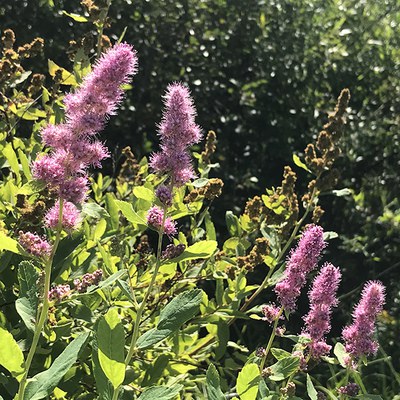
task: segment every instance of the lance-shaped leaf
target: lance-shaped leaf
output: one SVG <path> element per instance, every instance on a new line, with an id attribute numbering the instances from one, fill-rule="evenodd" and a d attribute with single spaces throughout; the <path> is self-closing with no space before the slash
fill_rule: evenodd
<path id="1" fill-rule="evenodd" d="M 49 369 L 34 376 L 27 384 L 24 396 L 24 400 L 40 400 L 50 395 L 64 376 L 77 360 L 79 353 L 85 344 L 89 336 L 89 332 L 85 332 L 73 340 L 55 360 Z"/>
<path id="2" fill-rule="evenodd" d="M 147 389 L 141 394 L 138 400 L 156 400 L 154 399 L 163 400 L 171 400 L 175 398 L 183 387 L 182 385 L 174 385 L 169 387 L 165 386 L 154 386 Z"/>
<path id="3" fill-rule="evenodd" d="M 218 372 L 216 368 L 213 364 L 210 364 L 206 374 L 206 384 L 207 398 L 210 400 L 223 400 L 226 398 L 225 397 L 220 387 L 220 380 Z"/>
<path id="4" fill-rule="evenodd" d="M 144 334 L 138 339 L 137 344 L 138 348 L 143 349 L 147 348 L 156 343 L 157 343 L 166 338 L 171 334 L 179 329 L 183 324 L 196 315 L 199 310 L 200 304 L 202 300 L 202 291 L 199 289 L 195 289 L 183 293 L 179 295 L 168 304 L 161 312 L 159 322 L 156 328 L 152 329 Z"/>
<path id="5" fill-rule="evenodd" d="M 113 386 L 115 388 L 122 384 L 125 376 L 124 348 L 125 342 L 124 330 L 116 308 L 111 308 L 104 317 L 102 317 L 98 325 L 97 334 L 98 356 L 99 362 L 102 370 Z"/>
<path id="6" fill-rule="evenodd" d="M 27 261 L 23 261 L 19 264 L 18 271 L 18 278 L 20 287 L 19 294 L 19 299 L 16 300 L 16 310 L 29 330 L 34 331 L 35 327 L 35 322 L 38 305 L 37 282 L 39 275 L 36 269 L 32 263 Z"/>

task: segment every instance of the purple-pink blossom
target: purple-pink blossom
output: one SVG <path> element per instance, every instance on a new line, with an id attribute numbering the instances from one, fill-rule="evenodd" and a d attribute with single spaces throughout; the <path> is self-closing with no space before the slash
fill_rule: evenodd
<path id="1" fill-rule="evenodd" d="M 301 290 L 305 283 L 308 273 L 312 271 L 316 266 L 321 253 L 325 247 L 326 243 L 323 238 L 323 231 L 322 227 L 315 225 L 311 225 L 305 230 L 300 239 L 296 248 L 292 250 L 288 258 L 284 278 L 276 284 L 275 291 L 281 304 L 286 311 L 290 312 L 294 310 L 296 306 L 296 301 L 300 294 Z"/>
<path id="2" fill-rule="evenodd" d="M 40 257 L 47 257 L 51 254 L 52 247 L 47 240 L 34 233 L 28 232 L 19 231 L 19 242 L 24 249 L 29 253 L 35 256 Z"/>
<path id="3" fill-rule="evenodd" d="M 353 314 L 353 323 L 350 325 L 344 328 L 342 333 L 345 344 L 346 351 L 354 358 L 358 358 L 365 355 L 365 356 L 376 353 L 378 348 L 378 343 L 373 338 L 375 323 L 378 314 L 382 311 L 385 300 L 385 287 L 380 281 L 370 281 L 365 284 L 362 292 L 361 299 L 355 308 Z"/>
<path id="4" fill-rule="evenodd" d="M 80 213 L 77 207 L 73 203 L 69 202 L 63 202 L 62 219 L 62 228 L 68 231 L 71 231 L 77 228 L 81 220 Z M 55 205 L 46 212 L 45 219 L 45 223 L 47 227 L 54 229 L 58 227 L 60 211 L 60 203 L 58 200 Z"/>
<path id="5" fill-rule="evenodd" d="M 87 273 L 85 274 L 80 278 L 75 279 L 74 282 L 75 289 L 80 293 L 85 293 L 90 286 L 94 285 L 98 285 L 101 280 L 103 276 L 103 272 L 102 269 L 98 269 L 92 273 Z"/>
<path id="6" fill-rule="evenodd" d="M 54 287 L 49 291 L 48 295 L 48 299 L 52 301 L 60 301 L 65 297 L 69 296 L 71 290 L 69 285 L 68 284 L 64 284 L 62 285 L 58 285 Z"/>
<path id="7" fill-rule="evenodd" d="M 164 99 L 165 108 L 161 122 L 159 126 L 159 134 L 161 142 L 161 151 L 156 153 L 151 156 L 150 165 L 157 174 L 168 176 L 171 187 L 183 185 L 191 179 L 195 177 L 190 154 L 188 148 L 192 145 L 199 142 L 202 136 L 200 127 L 195 122 L 196 111 L 188 88 L 180 83 L 174 83 L 168 86 Z"/>
<path id="8" fill-rule="evenodd" d="M 48 124 L 41 132 L 44 143 L 51 148 L 50 152 L 39 157 L 33 164 L 33 174 L 35 178 L 43 181 L 58 192 L 59 197 L 68 202 L 79 204 L 86 199 L 88 188 L 88 180 L 87 171 L 90 166 L 101 167 L 101 161 L 110 156 L 108 150 L 95 136 L 104 126 L 109 115 L 115 114 L 117 108 L 123 97 L 123 91 L 121 85 L 128 82 L 133 74 L 137 72 L 137 58 L 135 50 L 129 44 L 116 44 L 99 59 L 91 72 L 84 79 L 81 85 L 76 91 L 65 96 L 64 100 L 66 121 L 57 125 Z"/>
<path id="9" fill-rule="evenodd" d="M 267 322 L 272 323 L 277 320 L 280 316 L 281 312 L 281 309 L 273 304 L 267 304 L 263 306 L 261 310 L 264 316 L 262 319 Z"/>
<path id="10" fill-rule="evenodd" d="M 310 312 L 304 317 L 305 325 L 303 334 L 312 340 L 308 345 L 311 356 L 316 359 L 330 352 L 331 346 L 326 344 L 324 336 L 330 331 L 331 327 L 330 321 L 331 319 L 332 307 L 336 307 L 338 303 L 337 292 L 341 278 L 340 269 L 327 262 L 322 268 L 320 272 L 314 280 L 312 287 L 309 293 L 310 305 Z"/>
<path id="11" fill-rule="evenodd" d="M 177 232 L 176 223 L 169 217 L 164 217 L 164 211 L 160 207 L 154 206 L 149 209 L 147 216 L 147 221 L 148 225 L 155 229 L 159 231 L 161 230 L 168 236 L 174 236 Z"/>
<path id="12" fill-rule="evenodd" d="M 156 196 L 160 201 L 163 205 L 167 206 L 171 206 L 172 204 L 172 193 L 171 188 L 164 185 L 160 185 L 156 190 L 155 195 L 156 193 Z"/>

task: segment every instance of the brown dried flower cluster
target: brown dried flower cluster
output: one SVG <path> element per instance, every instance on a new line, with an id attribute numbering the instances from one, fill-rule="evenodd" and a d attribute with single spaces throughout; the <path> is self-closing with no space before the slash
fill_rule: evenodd
<path id="1" fill-rule="evenodd" d="M 319 133 L 316 144 L 308 144 L 305 150 L 305 162 L 307 166 L 317 177 L 315 180 L 311 181 L 308 187 L 308 193 L 303 197 L 303 201 L 308 202 L 312 197 L 312 193 L 317 190 L 318 191 L 331 189 L 337 182 L 339 175 L 337 170 L 332 168 L 333 163 L 337 159 L 341 152 L 338 142 L 342 135 L 345 122 L 344 115 L 350 99 L 350 91 L 347 89 L 343 89 L 340 94 L 334 111 L 328 115 L 328 123 L 323 126 L 323 130 Z"/>
<path id="2" fill-rule="evenodd" d="M 19 91 L 17 97 L 12 90 L 12 84 L 16 82 L 21 82 L 27 78 L 29 74 L 24 75 L 26 72 L 21 63 L 25 59 L 37 56 L 42 53 L 45 41 L 41 38 L 35 38 L 31 43 L 20 46 L 14 51 L 16 39 L 14 32 L 10 29 L 5 29 L 1 41 L 2 51 L 0 61 L 0 87 L 1 91 L 0 102 L 3 105 L 10 103 L 10 99 L 7 98 L 7 88 L 13 93 L 13 104 L 31 102 L 33 97 L 41 90 L 45 77 L 40 74 L 33 74 L 30 79 L 30 85 L 26 93 Z"/>
<path id="3" fill-rule="evenodd" d="M 89 15 L 90 20 L 94 23 L 100 22 L 100 21 L 102 17 L 102 13 L 107 11 L 108 9 L 108 4 L 107 0 L 82 0 L 81 3 L 86 9 Z"/>
<path id="4" fill-rule="evenodd" d="M 185 197 L 184 202 L 189 203 L 194 202 L 202 198 L 209 200 L 213 200 L 221 195 L 224 184 L 222 180 L 218 178 L 211 178 L 206 185 L 200 188 L 194 189 Z"/>
<path id="5" fill-rule="evenodd" d="M 282 185 L 270 191 L 267 195 L 263 195 L 263 198 L 256 196 L 248 201 L 245 208 L 244 214 L 250 218 L 251 222 L 257 225 L 264 221 L 268 225 L 276 225 L 282 227 L 283 234 L 290 231 L 296 222 L 298 217 L 299 209 L 297 196 L 295 190 L 295 184 L 297 179 L 296 175 L 288 165 L 284 169 Z"/>
<path id="6" fill-rule="evenodd" d="M 216 133 L 213 131 L 209 131 L 206 138 L 205 146 L 204 150 L 201 154 L 201 159 L 204 165 L 205 164 L 209 164 L 211 159 L 211 156 L 215 153 L 216 149 L 217 140 L 216 137 Z"/>
<path id="7" fill-rule="evenodd" d="M 127 182 L 133 185 L 138 185 L 142 183 L 142 178 L 140 172 L 140 166 L 137 160 L 130 147 L 128 146 L 122 149 L 122 155 L 125 156 L 125 160 L 121 166 L 120 172 L 117 177 L 117 181 L 121 184 Z"/>
<path id="8" fill-rule="evenodd" d="M 143 270 L 147 268 L 152 251 L 152 249 L 148 240 L 148 236 L 146 235 L 142 235 L 139 240 L 139 243 L 136 245 L 135 252 L 138 256 L 138 260 L 136 260 L 136 262 L 137 268 Z"/>
<path id="9" fill-rule="evenodd" d="M 248 271 L 251 271 L 259 264 L 263 263 L 264 259 L 270 252 L 269 245 L 269 241 L 265 238 L 257 238 L 256 243 L 250 252 L 247 256 L 241 256 L 237 257 L 237 261 L 239 269 L 244 269 Z"/>

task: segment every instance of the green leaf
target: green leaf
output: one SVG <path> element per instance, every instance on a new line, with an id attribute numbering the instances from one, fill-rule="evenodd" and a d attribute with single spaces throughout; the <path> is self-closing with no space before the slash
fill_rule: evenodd
<path id="1" fill-rule="evenodd" d="M 139 349 L 146 349 L 159 342 L 165 339 L 173 332 L 169 329 L 160 330 L 156 328 L 152 328 L 139 337 L 136 344 Z"/>
<path id="2" fill-rule="evenodd" d="M 160 354 L 152 366 L 146 370 L 146 374 L 141 383 L 141 386 L 144 387 L 151 386 L 157 383 L 162 376 L 168 366 L 171 359 L 171 354 Z"/>
<path id="3" fill-rule="evenodd" d="M 97 338 L 95 334 L 92 343 L 92 363 L 94 376 L 96 383 L 96 390 L 100 396 L 99 395 L 99 400 L 111 400 L 113 396 L 114 390 L 110 382 L 105 375 L 100 365 L 98 354 L 98 349 Z"/>
<path id="4" fill-rule="evenodd" d="M 307 164 L 304 164 L 296 154 L 293 154 L 293 160 L 296 166 L 297 166 L 307 171 L 307 172 L 311 172 L 306 165 Z"/>
<path id="5" fill-rule="evenodd" d="M 116 308 L 111 308 L 100 320 L 97 331 L 98 356 L 100 365 L 104 373 L 115 388 L 121 385 L 125 376 L 125 358 L 124 354 L 125 338 L 123 326 L 121 322 Z"/>
<path id="6" fill-rule="evenodd" d="M 0 234 L 0 251 L 10 251 L 16 254 L 21 254 L 19 247 L 18 242 L 10 237 L 6 236 L 2 231 Z"/>
<path id="7" fill-rule="evenodd" d="M 18 278 L 20 287 L 19 292 L 19 299 L 16 300 L 16 310 L 29 330 L 34 331 L 36 315 L 38 307 L 38 299 L 37 282 L 39 275 L 36 269 L 32 263 L 27 261 L 23 261 L 19 264 L 18 271 Z"/>
<path id="8" fill-rule="evenodd" d="M 119 200 L 114 200 L 114 202 L 119 210 L 120 210 L 126 219 L 130 222 L 136 225 L 147 225 L 146 221 L 141 217 L 139 215 L 137 212 L 133 210 L 133 208 L 131 204 L 127 202 Z"/>
<path id="9" fill-rule="evenodd" d="M 217 361 L 223 357 L 225 355 L 230 332 L 229 327 L 226 321 L 222 320 L 220 320 L 217 324 L 217 330 L 218 344 L 216 348 L 215 349 L 215 360 Z"/>
<path id="10" fill-rule="evenodd" d="M 179 393 L 183 387 L 182 385 L 174 385 L 169 387 L 165 386 L 154 386 L 147 389 L 141 394 L 138 400 L 156 400 L 154 399 L 163 400 L 171 400 L 175 398 Z"/>
<path id="11" fill-rule="evenodd" d="M 282 349 L 276 348 L 271 348 L 271 352 L 274 357 L 278 360 L 292 356 L 290 355 L 292 354 Z"/>
<path id="12" fill-rule="evenodd" d="M 61 12 L 74 20 L 74 21 L 82 23 L 83 22 L 88 22 L 88 19 L 85 17 L 75 13 L 69 13 L 64 10 Z"/>
<path id="13" fill-rule="evenodd" d="M 77 84 L 74 74 L 70 72 L 59 66 L 51 60 L 49 58 L 48 63 L 49 74 L 54 77 L 56 73 L 57 70 L 61 70 L 62 78 L 61 84 L 65 85 L 69 85 L 76 86 Z"/>
<path id="14" fill-rule="evenodd" d="M 171 329 L 175 330 L 191 318 L 198 313 L 203 294 L 201 289 L 194 289 L 180 294 L 169 303 L 166 306 L 161 312 L 159 321 L 157 327 L 159 329 Z"/>
<path id="15" fill-rule="evenodd" d="M 207 370 L 206 377 L 206 383 L 207 399 L 210 400 L 225 400 L 225 397 L 220 387 L 220 380 L 218 372 L 216 368 L 213 364 L 210 364 Z"/>
<path id="16" fill-rule="evenodd" d="M 167 263 L 174 262 L 179 262 L 192 260 L 197 259 L 205 259 L 211 257 L 214 253 L 217 248 L 217 242 L 213 240 L 204 240 L 206 241 L 201 241 L 194 244 L 185 249 L 185 251 L 179 256 L 173 259 L 168 261 Z"/>
<path id="17" fill-rule="evenodd" d="M 13 377 L 20 381 L 25 369 L 24 362 L 24 357 L 22 352 L 12 335 L 12 334 L 2 327 L 0 327 L 0 365 L 9 371 Z"/>
<path id="18" fill-rule="evenodd" d="M 269 377 L 270 380 L 276 381 L 280 381 L 286 378 L 298 370 L 300 361 L 299 357 L 288 357 L 280 360 L 274 364 L 270 368 L 272 373 Z"/>
<path id="19" fill-rule="evenodd" d="M 225 217 L 227 227 L 229 232 L 232 237 L 238 237 L 240 236 L 242 231 L 238 217 L 234 215 L 232 211 L 227 211 Z"/>
<path id="20" fill-rule="evenodd" d="M 143 186 L 137 186 L 133 188 L 133 194 L 139 199 L 141 199 L 147 201 L 151 203 L 154 202 L 155 198 L 154 191 L 151 190 Z"/>
<path id="21" fill-rule="evenodd" d="M 128 270 L 122 269 L 124 270 L 120 270 L 113 274 L 103 281 L 102 280 L 98 286 L 93 286 L 89 287 L 87 292 L 85 293 L 91 293 L 98 290 L 103 289 L 111 285 L 126 274 Z"/>
<path id="22" fill-rule="evenodd" d="M 307 393 L 311 400 L 317 400 L 318 398 L 318 394 L 315 388 L 309 375 L 308 373 L 307 376 Z"/>
<path id="23" fill-rule="evenodd" d="M 261 400 L 264 400 L 268 395 L 269 397 L 270 393 L 269 389 L 266 384 L 264 380 L 265 379 L 260 379 L 260 381 L 258 387 L 258 393 Z"/>
<path id="24" fill-rule="evenodd" d="M 156 328 L 154 328 L 144 333 L 137 341 L 137 347 L 140 349 L 145 349 L 163 340 L 176 331 L 186 322 L 198 313 L 203 294 L 199 288 L 182 293 L 175 298 L 161 311 L 159 322 Z"/>
<path id="25" fill-rule="evenodd" d="M 28 181 L 29 181 L 33 178 L 32 177 L 30 169 L 30 163 L 27 157 L 23 151 L 19 148 L 18 151 L 18 156 L 21 163 L 21 166 L 24 174 Z"/>
<path id="26" fill-rule="evenodd" d="M 377 395 L 366 394 L 362 394 L 357 396 L 357 399 L 364 400 L 383 400 L 381 396 Z"/>
<path id="27" fill-rule="evenodd" d="M 195 188 L 200 188 L 206 186 L 209 181 L 209 179 L 205 178 L 199 178 L 195 180 L 191 183 Z"/>
<path id="28" fill-rule="evenodd" d="M 334 350 L 334 354 L 337 358 L 342 367 L 347 368 L 345 361 L 347 359 L 348 355 L 343 344 L 339 342 L 335 344 Z"/>
<path id="29" fill-rule="evenodd" d="M 325 241 L 329 241 L 329 240 L 337 238 L 339 236 L 336 232 L 332 231 L 325 231 L 323 234 L 323 238 Z"/>
<path id="30" fill-rule="evenodd" d="M 258 365 L 252 363 L 244 366 L 238 376 L 236 387 L 238 393 L 241 400 L 255 400 L 257 396 L 258 390 L 258 386 L 260 379 L 260 374 L 259 370 Z"/>
<path id="31" fill-rule="evenodd" d="M 3 148 L 2 152 L 8 161 L 12 171 L 14 172 L 17 178 L 17 180 L 19 183 L 21 179 L 20 172 L 19 163 L 17 157 L 17 156 L 11 144 L 12 143 L 7 143 L 7 145 Z"/>
<path id="32" fill-rule="evenodd" d="M 28 381 L 25 392 L 24 400 L 40 400 L 50 395 L 64 376 L 76 361 L 81 350 L 84 346 L 89 336 L 89 332 L 85 332 L 73 340 L 55 360 L 49 369 L 38 374 Z"/>
<path id="33" fill-rule="evenodd" d="M 89 203 L 85 203 L 82 207 L 82 212 L 83 214 L 93 218 L 98 219 L 109 217 L 108 211 L 96 203 L 92 202 Z"/>

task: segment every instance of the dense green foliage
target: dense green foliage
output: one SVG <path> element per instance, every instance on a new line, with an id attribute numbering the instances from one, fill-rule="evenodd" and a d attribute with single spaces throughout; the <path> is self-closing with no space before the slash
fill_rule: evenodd
<path id="1" fill-rule="evenodd" d="M 303 149 L 315 139 L 342 88 L 348 87 L 352 93 L 346 129 L 341 144 L 343 155 L 336 161 L 341 177 L 335 189 L 349 188 L 332 197 L 332 187 L 320 194 L 319 201 L 326 212 L 320 224 L 340 236 L 330 242 L 326 257 L 342 267 L 346 277 L 340 291 L 348 315 L 364 280 L 379 278 L 388 284 L 388 303 L 378 331 L 384 351 L 392 355 L 397 369 L 400 352 L 397 342 L 399 319 L 398 305 L 400 288 L 397 278 L 400 248 L 399 175 L 400 8 L 397 1 L 224 1 L 141 1 L 113 0 L 104 32 L 114 42 L 121 36 L 138 50 L 141 66 L 118 116 L 110 122 L 102 137 L 112 149 L 113 159 L 101 175 L 94 175 L 92 194 L 82 231 L 62 240 L 52 279 L 57 284 L 69 282 L 100 264 L 111 279 L 90 294 L 54 310 L 54 330 L 50 324 L 33 369 L 38 373 L 55 361 L 46 356 L 51 349 L 53 356 L 59 355 L 75 332 L 96 320 L 103 333 L 114 323 L 119 333 L 110 328 L 109 336 L 129 334 L 135 314 L 127 305 L 133 301 L 124 274 L 126 268 L 135 277 L 131 264 L 141 260 L 137 250 L 139 238 L 147 229 L 141 219 L 153 200 L 152 193 L 158 182 L 148 171 L 145 156 L 157 148 L 156 124 L 160 119 L 162 91 L 173 80 L 188 82 L 195 100 L 200 126 L 216 131 L 218 143 L 211 170 L 201 164 L 201 148 L 197 148 L 201 177 L 220 177 L 224 182 L 223 195 L 209 203 L 202 197 L 188 213 L 183 191 L 177 194 L 174 216 L 182 219 L 180 241 L 193 246 L 200 242 L 205 246 L 164 267 L 158 297 L 163 305 L 181 292 L 196 295 L 196 286 L 204 290 L 199 315 L 186 325 L 198 312 L 197 305 L 172 331 L 162 325 L 159 310 L 144 321 L 169 344 L 146 350 L 153 336 L 142 338 L 144 353 L 125 374 L 143 387 L 169 382 L 163 374 L 165 368 L 169 377 L 192 375 L 200 382 L 187 381 L 186 396 L 220 398 L 219 375 L 224 393 L 234 392 L 237 373 L 252 352 L 271 328 L 238 313 L 240 301 L 249 295 L 265 277 L 265 266 L 233 278 L 226 274 L 226 264 L 249 252 L 259 232 L 248 226 L 244 214 L 245 202 L 256 194 L 265 194 L 265 187 L 281 186 L 283 166 L 292 163 L 293 152 L 304 158 Z M 31 187 L 29 163 L 41 149 L 38 132 L 48 118 L 62 119 L 62 97 L 88 70 L 88 61 L 95 56 L 99 24 L 91 24 L 87 9 L 77 1 L 13 1 L 0 6 L 0 27 L 14 29 L 19 46 L 38 36 L 46 40 L 43 52 L 20 63 L 28 71 L 45 74 L 44 91 L 25 97 L 31 78 L 28 74 L 10 83 L 0 79 L 1 91 L 14 101 L 18 109 L 7 108 L 1 101 L 2 189 L 2 228 L 8 237 L 37 221 L 24 207 L 14 208 L 23 194 L 30 206 L 47 196 Z M 8 327 L 24 351 L 30 318 L 13 306 L 17 296 L 36 301 L 28 289 L 22 297 L 23 279 L 15 269 L 22 257 L 6 251 L 1 255 L 1 326 Z M 111 382 L 118 386 L 125 373 L 117 367 L 96 369 L 105 365 L 94 348 L 104 346 L 107 338 L 99 337 L 80 356 L 79 372 L 64 380 L 59 390 L 79 391 L 77 376 L 82 387 L 95 385 L 89 371 L 93 365 L 97 386 L 106 393 Z M 391 374 L 392 364 L 383 362 L 366 372 L 370 390 L 390 399 L 399 389 Z M 129 144 L 140 163 L 140 179 L 132 183 L 119 175 L 124 158 L 120 149 Z M 0 396 L 15 392 L 16 380 L 7 382 L 5 376 L 19 377 L 21 365 L 17 363 L 0 371 Z M 213 355 L 219 374 L 213 368 L 207 370 L 207 390 L 204 385 L 210 354 L 198 341 L 217 335 L 220 342 Z M 142 289 L 148 284 L 156 252 L 149 250 L 150 268 L 133 283 Z M 75 73 L 74 81 L 54 82 L 57 64 Z M 305 194 L 310 176 L 305 170 L 298 169 L 297 193 Z M 348 316 L 338 313 L 339 324 L 332 332 L 337 338 Z M 26 263 L 27 279 L 33 282 L 38 270 Z M 117 320 L 111 304 L 121 307 L 124 327 Z M 20 253 L 3 234 L 3 249 Z M 220 260 L 215 253 L 216 240 L 229 260 Z M 276 258 L 288 237 L 283 235 L 272 254 Z M 297 333 L 302 324 L 300 317 L 293 317 L 291 328 Z M 250 363 L 240 377 L 252 376 L 255 363 Z M 273 298 L 269 292 L 263 292 L 257 303 Z M 150 246 L 156 251 L 156 235 L 149 234 Z M 305 375 L 299 381 L 304 394 L 307 383 Z M 26 112 L 26 105 L 39 96 L 38 101 Z M 181 390 L 171 385 L 170 398 Z M 318 378 L 329 376 L 327 367 Z M 76 42 L 66 54 L 70 39 Z M 16 344 L 4 333 L 12 348 Z M 48 58 L 57 63 L 48 68 Z M 307 310 L 306 299 L 299 312 Z M 122 357 L 124 348 L 114 349 Z M 118 208 L 126 218 L 118 218 Z M 147 398 L 160 397 L 150 393 Z"/>

